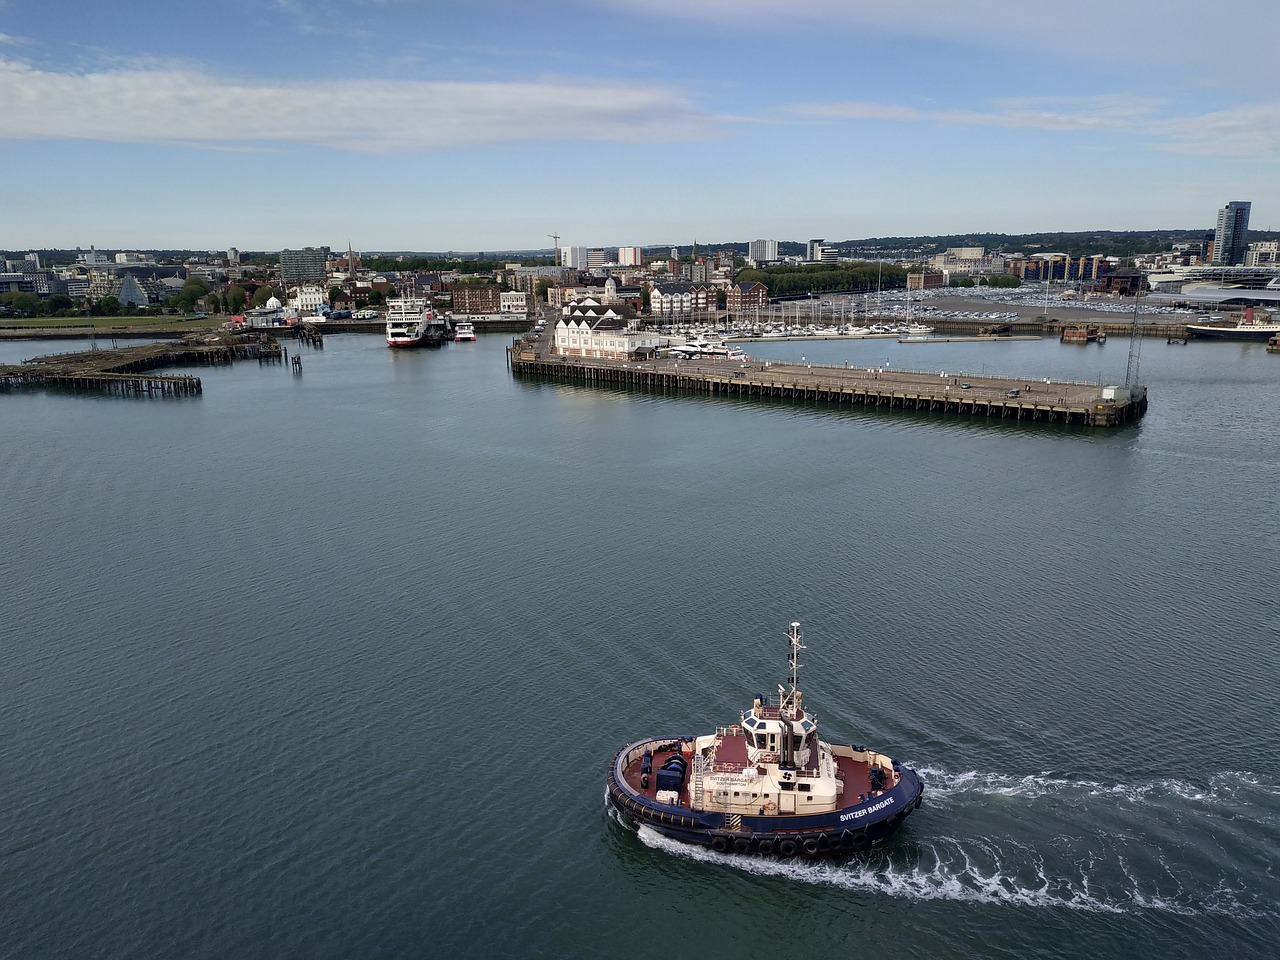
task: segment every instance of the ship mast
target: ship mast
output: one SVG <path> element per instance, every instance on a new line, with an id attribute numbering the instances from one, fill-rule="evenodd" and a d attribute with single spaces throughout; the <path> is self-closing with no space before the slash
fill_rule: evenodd
<path id="1" fill-rule="evenodd" d="M 789 655 L 789 690 L 779 685 L 781 716 L 797 719 L 802 714 L 802 694 L 798 688 L 799 652 L 805 648 L 801 642 L 800 622 L 792 622 L 786 636 L 790 645 Z"/>

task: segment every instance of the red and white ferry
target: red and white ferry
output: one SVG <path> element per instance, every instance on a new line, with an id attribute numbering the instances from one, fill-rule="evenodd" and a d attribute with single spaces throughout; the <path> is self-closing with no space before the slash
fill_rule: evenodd
<path id="1" fill-rule="evenodd" d="M 426 299 L 414 297 L 389 298 L 386 319 L 386 339 L 389 347 L 398 348 L 418 347 L 427 343 L 433 318 L 433 313 Z"/>

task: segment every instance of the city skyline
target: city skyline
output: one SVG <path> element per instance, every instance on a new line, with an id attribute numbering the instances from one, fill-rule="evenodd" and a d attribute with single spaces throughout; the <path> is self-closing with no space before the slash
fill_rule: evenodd
<path id="1" fill-rule="evenodd" d="M 1253 198 L 1252 225 L 1271 229 L 1280 161 L 1280 106 L 1271 95 L 1269 40 L 1280 16 L 1271 0 L 1239 0 L 1231 17 L 1182 0 L 1143 10 L 1086 0 L 1071 9 L 1074 30 L 1063 29 L 1049 12 L 1002 0 L 972 8 L 926 0 L 905 15 L 875 3 L 805 0 L 785 7 L 759 0 L 623 5 L 611 0 L 560 0 L 534 8 L 504 0 L 446 6 L 410 0 L 229 2 L 215 14 L 156 2 L 104 3 L 75 10 L 0 0 L 0 92 L 9 108 L 0 132 L 5 168 L 16 184 L 0 222 L 0 248 L 283 249 L 328 244 L 371 250 L 532 250 L 565 247 L 688 244 L 695 236 L 788 239 L 1205 227 L 1229 197 Z M 1220 69 L 1224 49 L 1232 50 L 1231 70 Z"/>

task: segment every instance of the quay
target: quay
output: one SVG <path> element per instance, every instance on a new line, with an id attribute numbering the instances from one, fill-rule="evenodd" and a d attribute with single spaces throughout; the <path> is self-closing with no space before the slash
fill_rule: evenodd
<path id="1" fill-rule="evenodd" d="M 573 382 L 595 387 L 626 388 L 668 393 L 701 393 L 719 396 L 805 403 L 819 403 L 1100 428 L 1117 427 L 1140 419 L 1147 410 L 1146 387 L 1105 386 L 1089 382 L 945 374 L 934 372 L 752 361 L 744 364 L 721 360 L 616 360 L 542 355 L 526 341 L 518 339 L 507 350 L 507 363 L 514 376 Z"/>
<path id="2" fill-rule="evenodd" d="M 160 375 L 149 372 L 160 368 L 193 365 L 229 364 L 237 360 L 256 359 L 261 363 L 282 363 L 284 352 L 276 338 L 266 334 L 239 335 L 226 333 L 190 335 L 182 340 L 36 357 L 17 365 L 0 366 L 0 388 L 54 388 L 78 393 L 157 397 L 180 397 L 202 394 L 201 378 L 193 375 Z"/>

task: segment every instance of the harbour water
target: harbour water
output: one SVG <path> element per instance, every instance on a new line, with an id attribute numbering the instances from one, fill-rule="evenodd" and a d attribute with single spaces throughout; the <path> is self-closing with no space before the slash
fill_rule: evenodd
<path id="1" fill-rule="evenodd" d="M 1272 957 L 1280 938 L 1280 603 L 1277 599 L 1280 361 L 1260 345 L 1143 343 L 1140 369 L 1152 401 L 1144 421 L 1112 433 L 897 413 L 638 394 L 514 380 L 505 368 L 503 335 L 433 351 L 389 352 L 379 336 L 345 335 L 303 352 L 303 373 L 252 363 L 201 370 L 202 397 L 161 401 L 14 392 L 0 397 L 5 550 L 0 555 L 0 957 L 592 957 L 927 956 L 937 958 Z M 690 850 L 621 827 L 604 808 L 604 769 L 620 744 L 650 733 L 706 733 L 784 679 L 789 621 L 805 630 L 804 690 L 829 739 L 879 746 L 923 772 L 927 800 L 888 849 L 845 863 L 785 863 Z M 1124 382 L 1126 342 L 1099 347 L 1041 342 L 923 345 L 871 341 L 750 345 L 748 352 L 780 359 Z M 5 343 L 0 363 L 68 347 Z"/>

